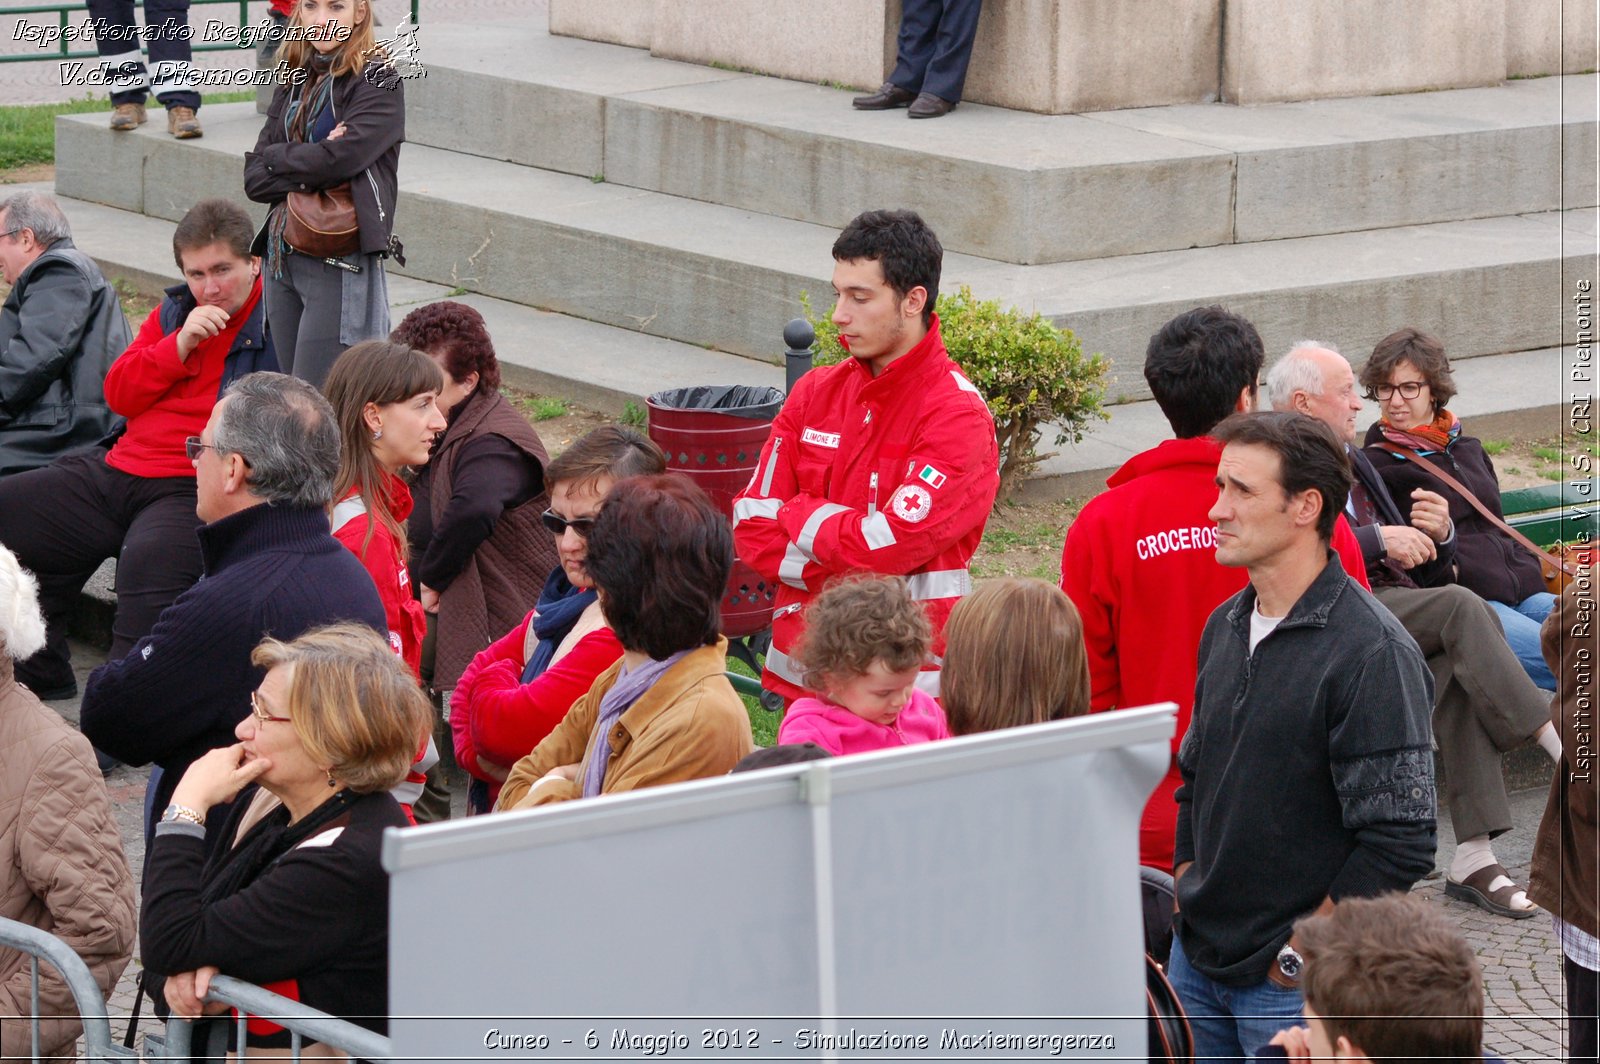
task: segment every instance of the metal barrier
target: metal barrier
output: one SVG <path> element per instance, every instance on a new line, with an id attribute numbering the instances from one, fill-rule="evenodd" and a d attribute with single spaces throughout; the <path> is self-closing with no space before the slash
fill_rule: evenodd
<path id="1" fill-rule="evenodd" d="M 212 978 L 206 1001 L 226 1004 L 238 1010 L 239 1014 L 235 1022 L 237 1060 L 244 1061 L 250 1059 L 246 1046 L 247 1021 L 250 1016 L 266 1019 L 287 1029 L 291 1037 L 291 1060 L 301 1060 L 302 1039 L 308 1037 L 327 1046 L 367 1060 L 388 1060 L 394 1056 L 391 1040 L 387 1037 L 259 987 L 228 976 L 218 975 Z M 196 1023 L 174 1017 L 169 1019 L 163 1036 L 147 1036 L 144 1047 L 146 1060 L 189 1060 Z"/>
<path id="2" fill-rule="evenodd" d="M 69 39 L 82 35 L 71 29 L 69 16 L 85 13 L 84 0 L 57 0 L 59 2 L 0 7 L 0 17 L 55 13 L 58 17 L 58 32 L 54 35 L 59 43 L 59 50 L 0 55 L 0 64 L 47 60 L 99 59 L 97 50 L 69 51 Z M 253 49 L 260 42 L 234 34 L 235 39 L 211 43 L 195 43 L 191 37 L 192 53 Z M 237 5 L 239 12 L 238 30 L 251 25 L 248 10 L 250 0 L 188 0 L 193 6 L 223 4 Z M 414 26 L 419 24 L 419 0 L 410 0 L 410 22 Z M 145 5 L 139 1 L 134 6 L 142 9 Z"/>
<path id="3" fill-rule="evenodd" d="M 29 954 L 31 973 L 30 996 L 31 1032 L 31 1060 L 41 1060 L 39 984 L 41 960 L 47 961 L 59 972 L 72 995 L 83 1026 L 84 1059 L 89 1061 L 138 1060 L 136 1053 L 113 1043 L 105 999 L 84 961 L 63 941 L 52 934 L 13 920 L 0 917 L 0 947 Z"/>

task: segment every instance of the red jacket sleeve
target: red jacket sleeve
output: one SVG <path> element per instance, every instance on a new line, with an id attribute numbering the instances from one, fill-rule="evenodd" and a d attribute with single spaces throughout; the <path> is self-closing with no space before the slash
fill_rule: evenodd
<path id="1" fill-rule="evenodd" d="M 736 554 L 741 561 L 749 565 L 769 581 L 776 582 L 791 540 L 776 521 L 783 502 L 798 493 L 798 479 L 794 465 L 805 408 L 812 389 L 807 377 L 803 376 L 778 414 L 750 482 L 734 499 L 733 524 Z"/>
<path id="2" fill-rule="evenodd" d="M 1115 602 L 1105 585 L 1110 570 L 1103 562 L 1106 556 L 1094 540 L 1100 525 L 1094 511 L 1079 515 L 1069 527 L 1063 549 L 1060 586 L 1073 602 L 1081 617 L 1088 668 L 1091 680 L 1091 712 L 1102 712 L 1121 704 L 1120 669 L 1117 651 Z"/>
<path id="3" fill-rule="evenodd" d="M 499 661 L 509 662 L 519 675 L 525 663 L 522 656 L 527 630 L 535 614 L 531 610 L 521 622 L 508 633 L 478 653 L 463 672 L 452 692 L 450 711 L 450 725 L 457 764 L 471 775 L 490 783 L 499 783 L 480 772 L 477 766 L 478 752 L 472 740 L 471 717 L 474 691 L 479 678 Z"/>
<path id="4" fill-rule="evenodd" d="M 167 395 L 174 383 L 199 375 L 202 359 L 193 357 L 186 363 L 177 356 L 177 331 L 163 336 L 160 320 L 160 304 L 148 316 L 130 346 L 111 366 L 103 383 L 107 403 L 116 414 L 130 418 L 147 411 Z"/>
<path id="5" fill-rule="evenodd" d="M 1354 533 L 1350 527 L 1345 514 L 1341 513 L 1336 520 L 1331 546 L 1339 557 L 1342 565 L 1349 576 L 1367 590 L 1371 590 L 1361 546 Z"/>
<path id="6" fill-rule="evenodd" d="M 593 686 L 595 679 L 622 656 L 622 646 L 608 627 L 587 634 L 568 653 L 528 684 L 520 683 L 520 668 L 508 678 L 502 669 L 482 674 L 473 688 L 468 716 L 471 744 L 476 754 L 493 763 L 509 767 L 530 753 L 559 724 L 573 704 Z"/>

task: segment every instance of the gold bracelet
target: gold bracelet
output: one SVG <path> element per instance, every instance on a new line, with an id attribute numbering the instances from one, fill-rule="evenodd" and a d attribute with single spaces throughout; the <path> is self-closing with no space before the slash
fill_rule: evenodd
<path id="1" fill-rule="evenodd" d="M 203 815 L 192 808 L 175 803 L 167 806 L 161 818 L 162 822 L 185 821 L 203 827 L 205 822 Z"/>

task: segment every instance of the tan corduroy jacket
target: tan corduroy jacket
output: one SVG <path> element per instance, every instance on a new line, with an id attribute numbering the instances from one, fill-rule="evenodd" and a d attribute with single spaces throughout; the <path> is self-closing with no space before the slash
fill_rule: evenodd
<path id="1" fill-rule="evenodd" d="M 718 644 L 692 650 L 618 718 L 607 738 L 612 751 L 601 793 L 608 794 L 725 774 L 754 747 L 745 705 L 725 678 L 727 639 L 719 639 Z M 499 796 L 497 810 L 529 808 L 581 797 L 589 744 L 602 699 L 616 681 L 621 661 L 602 673 L 546 739 L 514 766 Z M 539 781 L 554 767 L 577 764 L 576 780 Z"/>
<path id="2" fill-rule="evenodd" d="M 104 782 L 87 739 L 15 681 L 11 659 L 0 646 L 0 915 L 55 934 L 86 962 L 102 993 L 108 995 L 130 959 L 137 924 L 133 885 Z M 41 962 L 40 1013 L 68 1017 L 45 1020 L 41 1026 L 41 1052 L 70 1054 L 81 1028 L 71 994 L 52 966 Z M 0 1015 L 26 1017 L 30 1011 L 30 966 L 24 953 L 0 950 Z M 31 1053 L 30 1023 L 25 1018 L 0 1021 L 0 1049 L 7 1058 Z"/>

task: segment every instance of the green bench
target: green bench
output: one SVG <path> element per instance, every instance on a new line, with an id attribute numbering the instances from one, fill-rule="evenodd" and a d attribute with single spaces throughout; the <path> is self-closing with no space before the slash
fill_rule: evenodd
<path id="1" fill-rule="evenodd" d="M 1508 523 L 1535 543 L 1545 547 L 1558 542 L 1575 545 L 1600 542 L 1600 484 L 1585 481 L 1556 483 L 1504 492 L 1501 497 L 1502 510 Z"/>

